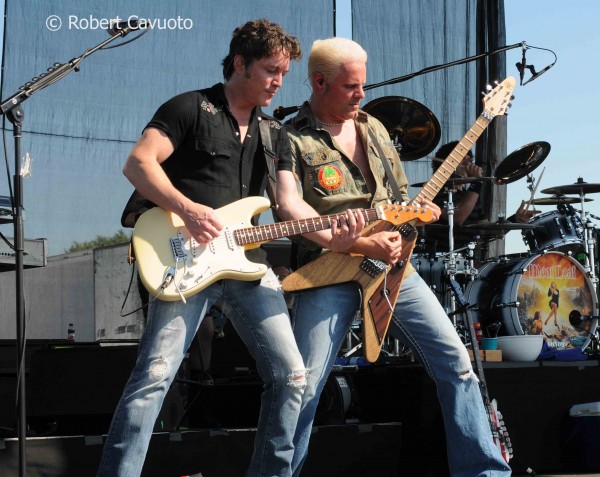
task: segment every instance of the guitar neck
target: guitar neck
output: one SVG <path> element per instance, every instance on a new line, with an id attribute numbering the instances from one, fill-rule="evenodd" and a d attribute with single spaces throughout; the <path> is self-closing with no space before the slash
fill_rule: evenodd
<path id="1" fill-rule="evenodd" d="M 333 214 L 331 215 L 321 216 L 304 219 L 281 222 L 252 227 L 238 229 L 233 233 L 239 245 L 245 245 L 263 242 L 291 236 L 325 230 L 331 228 L 334 222 L 339 222 L 340 218 L 345 216 L 345 214 Z M 379 219 L 379 215 L 376 209 L 360 209 L 358 210 L 364 217 L 366 222 L 371 222 Z"/>
<path id="2" fill-rule="evenodd" d="M 466 155 L 491 121 L 482 113 L 446 159 L 439 167 L 428 182 L 424 186 L 422 190 L 413 198 L 412 203 L 421 203 L 423 199 L 433 200 L 438 194 L 463 160 Z"/>

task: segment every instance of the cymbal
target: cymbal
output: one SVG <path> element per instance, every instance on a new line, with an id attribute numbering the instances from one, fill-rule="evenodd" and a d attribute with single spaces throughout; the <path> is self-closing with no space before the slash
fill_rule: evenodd
<path id="1" fill-rule="evenodd" d="M 439 142 L 441 135 L 441 127 L 436 117 L 427 107 L 416 101 L 408 98 L 397 96 L 387 96 L 369 102 L 362 109 L 379 120 L 386 128 L 395 144 L 400 145 L 400 153 L 402 161 L 410 161 L 424 157 L 433 151 Z"/>
<path id="2" fill-rule="evenodd" d="M 577 182 L 572 184 L 560 186 L 553 187 L 542 190 L 542 193 L 559 195 L 566 194 L 573 194 L 584 195 L 587 193 L 595 193 L 600 192 L 600 184 L 596 184 L 584 182 L 582 178 L 578 178 Z"/>
<path id="3" fill-rule="evenodd" d="M 573 197 L 562 195 L 555 195 L 545 198 L 540 198 L 531 200 L 531 205 L 554 205 L 565 204 L 580 203 L 581 199 L 578 197 Z M 584 202 L 590 202 L 594 200 L 589 198 L 584 198 Z"/>
<path id="4" fill-rule="evenodd" d="M 480 231 L 492 231 L 507 232 L 511 230 L 521 230 L 539 228 L 541 226 L 527 223 L 515 223 L 504 220 L 500 221 L 487 223 L 480 223 L 465 225 L 463 227 Z"/>
<path id="5" fill-rule="evenodd" d="M 494 177 L 462 177 L 458 176 L 456 177 L 452 177 L 447 180 L 447 183 L 451 183 L 454 185 L 459 185 L 467 183 L 477 182 L 494 179 Z M 409 186 L 413 187 L 423 187 L 427 182 L 414 183 Z"/>
<path id="6" fill-rule="evenodd" d="M 515 181 L 523 177 L 540 165 L 550 152 L 551 147 L 549 143 L 543 141 L 539 141 L 525 145 L 508 155 L 495 169 L 493 175 L 497 184 L 507 184 Z"/>

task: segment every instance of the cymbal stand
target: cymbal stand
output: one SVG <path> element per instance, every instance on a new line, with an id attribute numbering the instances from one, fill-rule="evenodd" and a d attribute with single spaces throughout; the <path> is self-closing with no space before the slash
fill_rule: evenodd
<path id="1" fill-rule="evenodd" d="M 589 237 L 589 230 L 594 228 L 591 222 L 587 216 L 584 209 L 585 199 L 585 194 L 582 189 L 580 193 L 581 207 L 581 221 L 583 228 L 583 234 L 585 257 L 585 262 L 584 269 L 594 285 L 594 287 L 598 287 L 598 278 L 595 271 L 595 245 L 596 241 L 594 237 Z"/>
<path id="2" fill-rule="evenodd" d="M 478 270 L 475 266 L 474 259 L 474 253 L 477 243 L 478 242 L 472 241 L 467 244 L 467 248 L 468 270 L 466 273 L 469 277 L 469 281 L 474 281 L 478 274 Z"/>
<path id="3" fill-rule="evenodd" d="M 450 282 L 455 279 L 456 271 L 456 255 L 454 251 L 454 211 L 455 209 L 453 201 L 453 194 L 456 190 L 454 184 L 447 188 L 448 198 L 446 208 L 447 206 L 448 236 L 448 242 L 449 246 L 448 255 L 449 259 L 447 268 L 448 272 L 448 277 Z M 456 326 L 456 316 L 454 312 L 456 308 L 456 303 L 454 295 L 450 293 L 450 314 L 454 325 Z"/>

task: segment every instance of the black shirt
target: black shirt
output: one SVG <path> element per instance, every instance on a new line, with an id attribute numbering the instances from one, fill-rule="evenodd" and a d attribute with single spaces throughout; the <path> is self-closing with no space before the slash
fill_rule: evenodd
<path id="1" fill-rule="evenodd" d="M 250 195 L 263 195 L 265 185 L 266 165 L 260 141 L 257 118 L 262 114 L 258 107 L 252 113 L 244 143 L 241 143 L 237 123 L 229 111 L 223 85 L 219 83 L 211 88 L 199 91 L 186 92 L 175 97 L 163 104 L 146 127 L 152 127 L 163 131 L 173 143 L 174 152 L 162 165 L 172 184 L 187 197 L 194 201 L 214 208 L 218 208 Z"/>

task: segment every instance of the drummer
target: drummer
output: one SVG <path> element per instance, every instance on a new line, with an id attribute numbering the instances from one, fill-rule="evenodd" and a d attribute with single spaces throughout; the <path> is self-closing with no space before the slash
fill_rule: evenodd
<path id="1" fill-rule="evenodd" d="M 481 207 L 480 198 L 480 193 L 484 182 L 480 180 L 463 185 L 456 185 L 456 192 L 453 198 L 454 206 L 454 225 L 458 226 L 476 223 L 487 223 L 490 221 Z M 482 168 L 474 163 L 472 153 L 469 151 L 456 171 L 461 177 L 469 177 L 478 178 L 483 177 L 483 172 Z M 435 154 L 435 159 L 431 162 L 434 173 L 457 145 L 459 141 L 452 141 L 440 147 Z M 526 210 L 526 202 L 523 201 L 515 214 L 507 218 L 508 221 L 518 223 L 526 223 L 535 215 L 541 211 L 535 210 Z M 438 194 L 434 200 L 442 210 L 442 215 L 439 222 L 444 221 L 447 223 L 447 211 L 444 207 L 445 198 L 443 194 Z"/>

